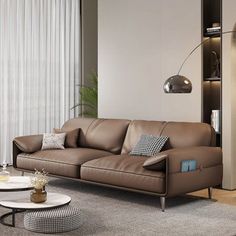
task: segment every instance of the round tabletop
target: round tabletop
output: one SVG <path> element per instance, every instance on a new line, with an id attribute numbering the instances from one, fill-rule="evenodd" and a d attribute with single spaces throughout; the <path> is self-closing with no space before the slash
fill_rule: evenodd
<path id="1" fill-rule="evenodd" d="M 0 181 L 0 192 L 15 191 L 23 191 L 33 189 L 33 186 L 31 184 L 31 178 L 28 176 L 10 176 L 8 181 Z"/>
<path id="2" fill-rule="evenodd" d="M 34 203 L 30 201 L 30 195 L 20 197 L 20 198 L 13 200 L 4 200 L 0 201 L 0 205 L 7 208 L 23 210 L 35 210 L 44 209 L 53 208 L 65 205 L 69 203 L 70 203 L 71 199 L 72 198 L 67 195 L 58 193 L 52 193 L 48 192 L 47 195 L 47 199 L 45 202 L 41 203 Z"/>

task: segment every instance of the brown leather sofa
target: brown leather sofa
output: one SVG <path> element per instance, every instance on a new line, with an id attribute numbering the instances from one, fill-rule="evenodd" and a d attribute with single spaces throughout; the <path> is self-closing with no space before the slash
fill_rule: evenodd
<path id="1" fill-rule="evenodd" d="M 17 170 L 33 172 L 35 168 L 47 170 L 51 175 L 76 179 L 86 182 L 128 190 L 156 195 L 160 196 L 162 210 L 164 211 L 165 205 L 165 198 L 206 188 L 210 188 L 221 184 L 222 180 L 222 152 L 220 148 L 214 147 L 215 143 L 215 133 L 209 124 L 201 123 L 153 121 L 134 120 L 134 121 L 115 119 L 104 119 L 76 118 L 68 121 L 63 125 L 62 129 L 68 131 L 80 128 L 77 148 L 67 148 L 64 150 L 41 150 L 42 141 L 43 135 L 36 135 L 16 137 L 13 142 L 13 165 Z M 141 134 L 151 134 L 157 136 L 162 135 L 170 137 L 162 150 L 156 157 L 130 156 L 129 153 L 137 142 Z M 184 160 L 197 160 L 197 168 L 195 171 L 181 172 L 181 162 Z"/>

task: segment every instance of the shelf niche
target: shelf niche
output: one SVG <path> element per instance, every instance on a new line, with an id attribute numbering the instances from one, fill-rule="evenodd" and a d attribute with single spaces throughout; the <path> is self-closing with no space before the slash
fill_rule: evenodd
<path id="1" fill-rule="evenodd" d="M 219 23 L 219 26 L 221 26 L 221 0 L 202 0 L 203 15 L 202 18 L 202 40 L 209 39 L 202 46 L 202 66 L 203 70 L 202 81 L 203 88 L 202 89 L 202 120 L 203 122 L 211 124 L 211 116 L 212 110 L 220 110 L 220 129 L 216 136 L 216 146 L 222 146 L 221 136 L 222 130 L 221 131 L 222 104 L 221 100 L 222 88 L 222 69 L 221 67 L 222 63 L 221 48 L 222 50 L 221 41 L 221 37 L 219 32 L 207 32 L 207 28 L 214 27 L 214 23 Z M 220 69 L 217 72 L 216 68 Z"/>

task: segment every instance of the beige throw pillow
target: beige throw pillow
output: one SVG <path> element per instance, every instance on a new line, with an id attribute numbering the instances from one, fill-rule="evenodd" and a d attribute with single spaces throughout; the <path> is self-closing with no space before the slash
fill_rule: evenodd
<path id="1" fill-rule="evenodd" d="M 44 133 L 43 137 L 42 148 L 41 148 L 42 150 L 53 149 L 65 149 L 64 146 L 65 141 L 66 133 L 61 133 L 57 134 L 53 133 Z"/>

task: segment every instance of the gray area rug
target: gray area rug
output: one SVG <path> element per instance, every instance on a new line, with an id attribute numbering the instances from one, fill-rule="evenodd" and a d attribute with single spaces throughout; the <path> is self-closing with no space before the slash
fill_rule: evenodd
<path id="1" fill-rule="evenodd" d="M 81 219 L 82 223 L 79 229 L 59 235 L 85 235 L 116 236 L 134 235 L 181 236 L 187 235 L 192 236 L 210 235 L 215 236 L 231 236 L 236 235 L 236 207 L 215 202 L 214 200 L 203 199 L 185 196 L 167 199 L 167 208 L 165 213 L 160 211 L 159 198 L 152 196 L 118 190 L 97 186 L 81 183 L 76 181 L 52 178 L 47 188 L 47 191 L 64 193 L 70 195 L 72 199 L 71 205 L 80 207 L 82 214 Z M 0 225 L 0 236 L 10 235 L 14 236 L 33 235 L 44 235 L 37 233 L 33 233 L 24 229 L 23 224 L 23 213 L 19 213 L 16 217 L 18 227 L 14 228 Z M 3 198 L 8 194 L 9 198 L 13 193 L 1 193 L 0 194 Z M 0 214 L 7 212 L 7 209 L 0 207 Z M 14 198 L 18 194 L 14 194 Z M 26 191 L 25 194 L 30 194 Z"/>

